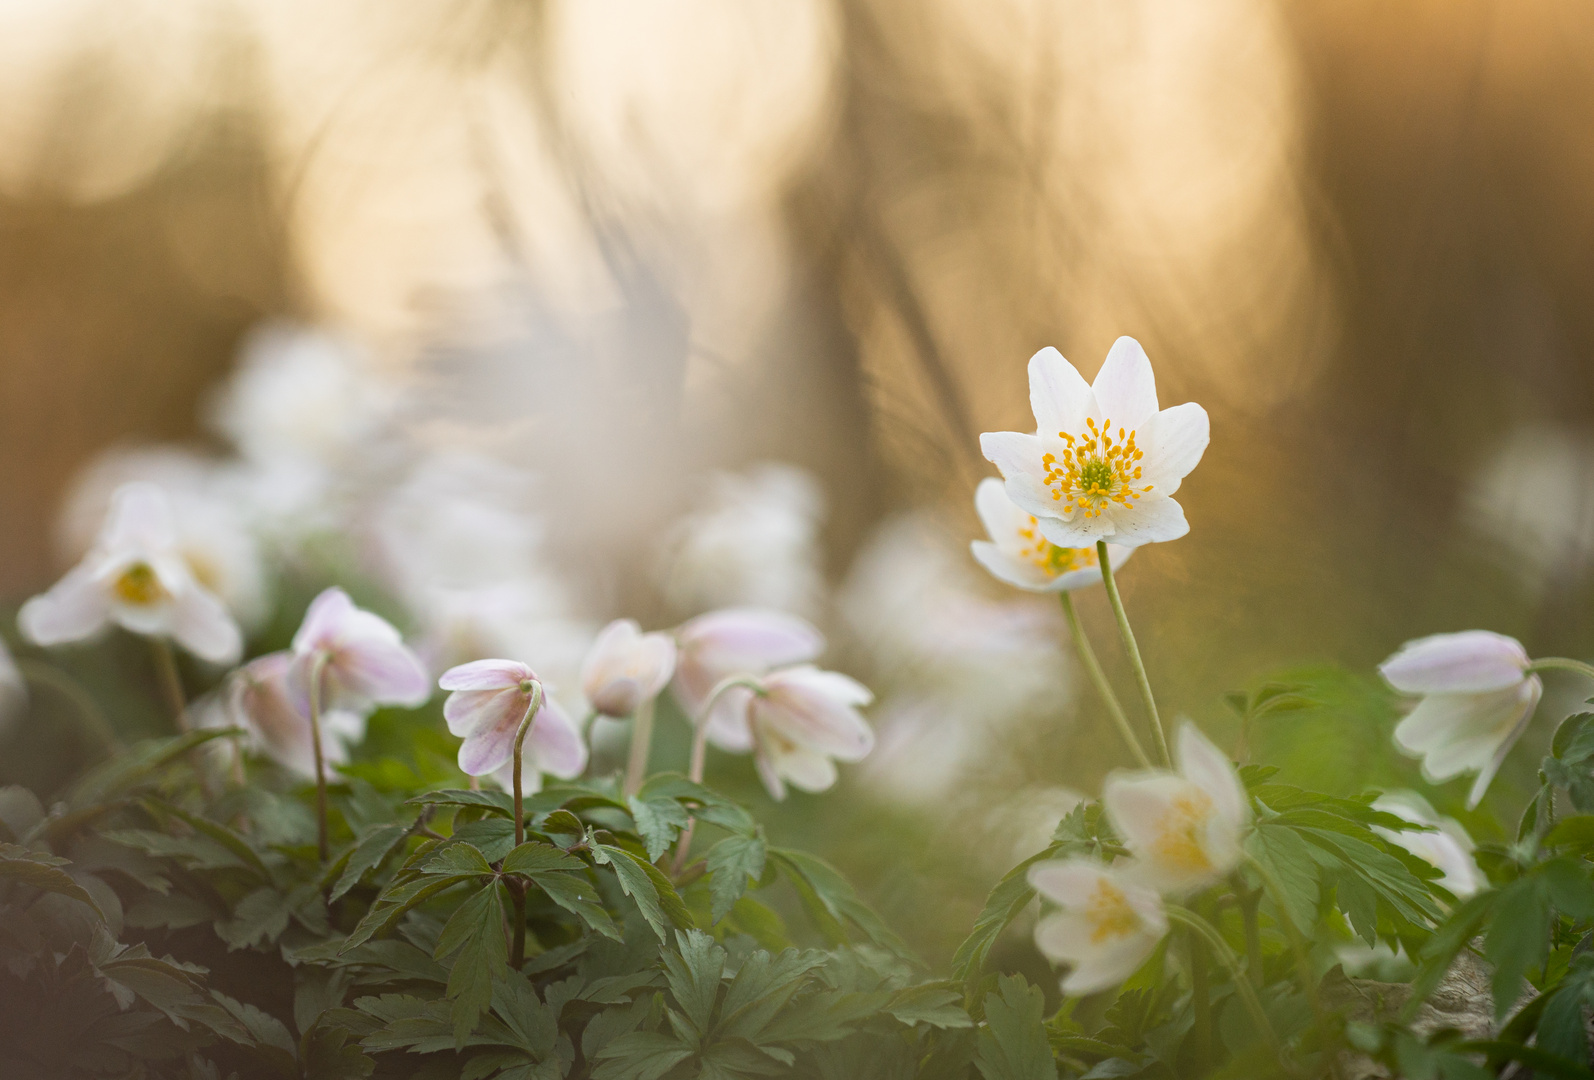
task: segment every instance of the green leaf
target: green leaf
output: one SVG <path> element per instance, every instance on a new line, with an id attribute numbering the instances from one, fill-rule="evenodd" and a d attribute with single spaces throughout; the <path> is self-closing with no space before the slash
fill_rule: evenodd
<path id="1" fill-rule="evenodd" d="M 1569 847 L 1585 854 L 1594 849 L 1594 814 L 1580 814 L 1566 817 L 1557 822 L 1545 837 L 1543 843 L 1550 847 Z"/>
<path id="2" fill-rule="evenodd" d="M 269 886 L 258 889 L 244 897 L 235 908 L 231 918 L 217 921 L 214 925 L 216 934 L 228 945 L 229 951 L 256 946 L 266 942 L 275 942 L 287 926 L 293 907 L 288 896 Z"/>
<path id="3" fill-rule="evenodd" d="M 911 951 L 856 894 L 852 887 L 835 869 L 818 857 L 794 849 L 770 848 L 767 855 L 794 885 L 810 914 L 826 930 L 825 923 L 838 928 L 850 924 L 863 933 L 871 942 L 904 959 L 914 959 Z"/>
<path id="4" fill-rule="evenodd" d="M 159 799 L 145 798 L 141 802 L 152 814 L 178 818 L 199 833 L 208 837 L 234 854 L 241 864 L 251 869 L 264 880 L 271 881 L 271 875 L 259 854 L 247 840 L 223 824 L 188 811 Z"/>
<path id="5" fill-rule="evenodd" d="M 453 839 L 467 843 L 479 850 L 488 862 L 498 862 L 514 847 L 514 826 L 512 821 L 494 817 L 455 826 Z"/>
<path id="6" fill-rule="evenodd" d="M 1542 964 L 1547 949 L 1550 920 L 1547 890 L 1544 881 L 1536 876 L 1528 876 L 1511 883 L 1500 890 L 1492 921 L 1485 938 L 1485 955 L 1494 968 L 1492 983 L 1496 1020 L 1501 1020 L 1520 996 L 1526 971 Z"/>
<path id="7" fill-rule="evenodd" d="M 446 805 L 485 808 L 509 818 L 513 817 L 513 797 L 507 792 L 492 790 L 469 790 L 450 789 L 422 793 L 407 800 L 407 805 L 422 806 Z"/>
<path id="8" fill-rule="evenodd" d="M 79 811 L 104 803 L 136 787 L 159 769 L 183 756 L 193 749 L 214 739 L 239 734 L 239 730 L 232 728 L 207 728 L 189 732 L 179 736 L 146 740 L 139 742 L 93 769 L 73 786 L 66 798 L 69 810 Z"/>
<path id="9" fill-rule="evenodd" d="M 440 961 L 454 953 L 446 993 L 453 1001 L 452 1018 L 455 1049 L 461 1049 L 480 1016 L 492 1002 L 494 980 L 503 980 L 507 972 L 508 947 L 504 930 L 504 914 L 501 890 L 496 883 L 490 883 L 467 899 L 456 909 L 440 935 L 434 958 Z"/>
<path id="10" fill-rule="evenodd" d="M 578 916 L 593 930 L 615 941 L 622 941 L 622 936 L 593 887 L 584 877 L 568 872 L 530 873 L 531 878 L 556 905 Z"/>
<path id="11" fill-rule="evenodd" d="M 1258 825 L 1246 843 L 1247 851 L 1268 870 L 1283 892 L 1287 915 L 1295 927 L 1303 933 L 1309 933 L 1316 922 L 1319 896 L 1318 870 L 1312 847 L 1293 829 L 1263 823 Z"/>
<path id="12" fill-rule="evenodd" d="M 707 1033 L 718 994 L 727 956 L 725 950 L 716 944 L 710 936 L 700 931 L 693 930 L 675 935 L 679 952 L 664 951 L 664 963 L 670 990 L 687 1020 L 700 1038 Z"/>
<path id="13" fill-rule="evenodd" d="M 537 1061 L 545 1059 L 553 1051 L 558 1034 L 558 1016 L 556 1011 L 544 1004 L 529 980 L 519 972 L 509 971 L 506 980 L 496 983 L 493 989 L 493 1010 L 517 1040 L 519 1047 L 528 1053 Z"/>
<path id="14" fill-rule="evenodd" d="M 978 1032 L 978 1048 L 974 1063 L 986 1080 L 1056 1080 L 1057 1072 L 1050 1045 L 1043 1023 L 1044 995 L 1038 987 L 1030 986 L 1021 975 L 1003 975 L 998 982 L 999 991 L 986 994 L 984 1007 L 986 1026 Z"/>
<path id="15" fill-rule="evenodd" d="M 1020 863 L 1006 874 L 992 890 L 968 937 L 958 946 L 952 961 L 952 976 L 969 984 L 978 979 L 990 950 L 1002 932 L 1034 898 L 1035 892 L 1028 883 L 1028 868 L 1039 862 L 1058 857 L 1074 845 L 1065 841 L 1053 845 Z"/>
<path id="16" fill-rule="evenodd" d="M 469 873 L 487 875 L 494 873 L 492 867 L 481 851 L 468 843 L 455 841 L 443 844 L 421 865 L 422 873 L 448 875 Z"/>
<path id="17" fill-rule="evenodd" d="M 722 839 L 709 850 L 706 860 L 712 903 L 712 919 L 716 924 L 723 920 L 735 904 L 743 895 L 751 882 L 755 882 L 763 875 L 767 846 L 761 832 L 752 836 L 733 834 Z"/>
<path id="18" fill-rule="evenodd" d="M 409 830 L 404 826 L 396 824 L 376 825 L 367 831 L 351 854 L 341 875 L 329 894 L 328 901 L 335 902 L 356 886 L 366 873 L 380 865 L 387 857 L 406 837 Z"/>
<path id="19" fill-rule="evenodd" d="M 628 799 L 631 815 L 644 842 L 649 860 L 656 860 L 675 843 L 676 839 L 691 819 L 689 811 L 673 798 L 653 798 L 646 801 L 636 795 Z"/>
<path id="20" fill-rule="evenodd" d="M 656 867 L 621 848 L 597 843 L 594 847 L 594 856 L 613 868 L 623 892 L 634 900 L 644 918 L 661 941 L 668 941 L 669 924 L 690 928 L 693 924 L 690 913 L 670 882 Z"/>
<path id="21" fill-rule="evenodd" d="M 1418 972 L 1412 983 L 1412 994 L 1401 1013 L 1402 1022 L 1409 1023 L 1422 1003 L 1439 985 L 1459 952 L 1475 937 L 1483 923 L 1492 913 L 1500 894 L 1491 890 L 1475 895 L 1453 910 L 1423 947 Z"/>
<path id="22" fill-rule="evenodd" d="M 372 937 L 390 931 L 406 912 L 445 890 L 461 883 L 478 879 L 476 874 L 461 874 L 445 877 L 433 877 L 396 886 L 383 894 L 351 933 L 341 951 L 347 952 L 367 941 Z"/>
<path id="23" fill-rule="evenodd" d="M 527 842 L 509 852 L 501 865 L 504 873 L 521 873 L 533 875 L 543 871 L 584 869 L 586 864 L 579 859 L 552 845 L 540 842 Z"/>
<path id="24" fill-rule="evenodd" d="M 1576 919 L 1594 919 L 1594 884 L 1590 880 L 1588 863 L 1567 858 L 1557 858 L 1541 864 L 1536 871 L 1544 880 L 1550 902 L 1562 913 Z"/>
<path id="25" fill-rule="evenodd" d="M 903 1023 L 911 1025 L 922 1023 L 938 1028 L 951 1029 L 973 1027 L 973 1021 L 961 1005 L 963 994 L 944 985 L 926 984 L 907 988 L 897 992 L 882 1009 Z"/>
<path id="26" fill-rule="evenodd" d="M 36 852 L 8 843 L 0 843 L 0 878 L 17 881 L 42 891 L 62 895 L 86 905 L 103 921 L 104 916 L 100 908 L 88 892 L 67 873 L 59 868 L 66 860 Z"/>
<path id="27" fill-rule="evenodd" d="M 350 1043 L 351 1034 L 346 1028 L 317 1024 L 305 1036 L 300 1047 L 304 1080 L 349 1080 L 371 1076 L 377 1066 L 375 1060 L 363 1053 L 359 1045 Z"/>
<path id="28" fill-rule="evenodd" d="M 1553 994 L 1545 1006 L 1537 1028 L 1536 1045 L 1546 1052 L 1560 1056 L 1585 1069 L 1589 1066 L 1588 1036 L 1583 1017 L 1584 1001 L 1581 994 L 1562 990 Z"/>
<path id="29" fill-rule="evenodd" d="M 254 869 L 233 851 L 203 833 L 177 837 L 155 830 L 127 829 L 105 831 L 101 835 L 106 839 L 158 858 L 172 858 L 190 869 L 204 870 L 221 869 Z"/>
<path id="30" fill-rule="evenodd" d="M 656 1032 L 632 1032 L 613 1039 L 598 1053 L 600 1063 L 593 1073 L 593 1080 L 657 1080 L 693 1054 L 693 1048 L 684 1045 L 674 1036 Z"/>

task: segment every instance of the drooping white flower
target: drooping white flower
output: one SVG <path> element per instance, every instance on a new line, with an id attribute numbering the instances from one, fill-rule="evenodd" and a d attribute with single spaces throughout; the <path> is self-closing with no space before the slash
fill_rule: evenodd
<path id="1" fill-rule="evenodd" d="M 1052 960 L 1072 965 L 1061 985 L 1067 995 L 1086 995 L 1116 986 L 1136 971 L 1149 957 L 1168 932 L 1167 915 L 1157 891 L 1132 881 L 1124 872 L 1087 858 L 1040 862 L 1028 870 L 1029 883 L 1045 898 L 1061 909 L 1044 916 L 1036 925 L 1035 940 L 1040 951 Z"/>
<path id="2" fill-rule="evenodd" d="M 1414 824 L 1436 827 L 1434 832 L 1420 832 L 1388 829 L 1376 826 L 1373 830 L 1443 872 L 1438 883 L 1459 899 L 1466 899 L 1488 885 L 1472 854 L 1476 845 L 1461 823 L 1452 818 L 1439 815 L 1425 799 L 1414 791 L 1387 792 L 1371 804 L 1372 808 L 1392 814 Z"/>
<path id="3" fill-rule="evenodd" d="M 430 697 L 430 679 L 418 658 L 404 645 L 399 631 L 381 617 L 357 607 L 342 589 L 331 586 L 313 600 L 292 642 L 293 660 L 288 673 L 289 686 L 302 708 L 309 708 L 312 672 L 320 668 L 319 705 L 322 710 L 346 710 L 363 714 L 376 705 L 416 706 Z"/>
<path id="4" fill-rule="evenodd" d="M 233 675 L 227 687 L 226 708 L 230 720 L 249 731 L 251 747 L 308 780 L 316 777 L 314 747 L 309 716 L 296 701 L 287 681 L 294 658 L 291 652 L 281 651 L 255 658 Z M 329 709 L 319 716 L 323 759 L 332 765 L 348 761 L 347 747 L 365 737 L 366 715 L 346 709 Z"/>
<path id="5" fill-rule="evenodd" d="M 676 648 L 674 640 L 666 633 L 643 633 L 635 620 L 621 619 L 612 622 L 600 632 L 584 662 L 581 675 L 583 690 L 593 709 L 606 716 L 622 718 L 634 715 L 642 702 L 654 698 L 670 680 L 675 670 Z"/>
<path id="6" fill-rule="evenodd" d="M 1160 410 L 1150 361 L 1136 340 L 1121 336 L 1114 344 L 1093 384 L 1086 384 L 1080 373 L 1052 347 L 1033 355 L 1029 367 L 1031 405 L 1038 425 L 1035 435 L 1001 431 L 981 435 L 982 453 L 1001 469 L 1011 501 L 1037 518 L 1042 534 L 1055 545 L 1084 548 L 1104 539 L 1126 547 L 1176 539 L 1189 531 L 1182 509 L 1171 497 L 1202 456 L 1210 436 L 1206 411 L 1194 402 Z"/>
<path id="7" fill-rule="evenodd" d="M 234 662 L 243 648 L 240 630 L 220 600 L 200 583 L 179 551 L 170 503 L 160 488 L 147 482 L 125 484 L 114 496 L 107 520 L 96 542 L 84 559 L 45 593 L 28 600 L 17 619 L 24 635 L 34 643 L 47 646 L 90 638 L 112 622 L 140 635 L 168 637 L 201 659 L 223 664 Z"/>
<path id="8" fill-rule="evenodd" d="M 1008 497 L 1003 481 L 986 477 L 976 489 L 976 509 L 991 540 L 970 542 L 972 553 L 984 568 L 1001 581 L 1019 588 L 1037 592 L 1061 592 L 1098 583 L 1103 579 L 1095 547 L 1063 547 L 1052 543 L 1041 533 L 1037 518 L 1019 507 Z M 1108 553 L 1114 571 L 1129 558 L 1134 549 L 1109 544 Z"/>
<path id="9" fill-rule="evenodd" d="M 730 699 L 730 709 L 725 713 L 715 710 L 724 728 L 715 742 L 725 749 L 752 749 L 758 774 L 773 798 L 785 799 L 787 783 L 809 793 L 827 790 L 839 778 L 834 761 L 854 762 L 864 759 L 874 746 L 874 732 L 857 710 L 874 700 L 869 689 L 848 676 L 807 665 L 778 669 L 756 680 L 757 689 L 735 685 L 722 693 L 722 699 Z"/>
<path id="10" fill-rule="evenodd" d="M 1111 825 L 1135 857 L 1135 873 L 1139 880 L 1162 891 L 1178 893 L 1198 889 L 1217 880 L 1237 866 L 1243 856 L 1242 839 L 1250 814 L 1246 795 L 1230 760 L 1191 723 L 1183 723 L 1177 738 L 1178 772 L 1147 770 L 1112 773 L 1104 784 L 1102 802 Z"/>
<path id="11" fill-rule="evenodd" d="M 825 637 L 806 620 L 780 611 L 755 608 L 725 608 L 696 617 L 676 629 L 677 658 L 673 690 L 688 716 L 698 721 L 714 686 L 732 674 L 760 675 L 776 667 L 800 663 L 817 658 L 825 649 Z M 744 753 L 753 749 L 735 690 L 723 695 L 708 720 L 710 740 L 723 749 Z"/>
<path id="12" fill-rule="evenodd" d="M 438 680 L 441 688 L 451 693 L 444 706 L 444 715 L 451 733 L 464 740 L 459 753 L 460 769 L 470 775 L 494 774 L 512 761 L 515 737 L 531 703 L 536 675 L 526 664 L 507 660 L 479 660 L 450 669 Z M 551 696 L 545 694 L 522 748 L 522 791 L 534 791 L 530 777 L 544 773 L 567 779 L 580 775 L 587 763 L 587 748 L 576 726 Z"/>
<path id="13" fill-rule="evenodd" d="M 1438 783 L 1469 771 L 1479 773 L 1468 797 L 1469 808 L 1478 804 L 1509 751 L 1528 724 L 1544 691 L 1540 677 L 1527 670 L 1531 660 L 1519 641 L 1490 631 L 1475 630 L 1431 636 L 1409 642 L 1380 666 L 1380 673 L 1395 690 L 1422 696 L 1416 706 L 1394 729 L 1395 742 L 1406 752 L 1421 757 L 1424 777 Z"/>

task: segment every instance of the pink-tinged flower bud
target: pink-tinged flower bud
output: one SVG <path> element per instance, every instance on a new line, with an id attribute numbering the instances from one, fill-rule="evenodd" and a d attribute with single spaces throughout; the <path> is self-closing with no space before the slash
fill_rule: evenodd
<path id="1" fill-rule="evenodd" d="M 868 688 L 847 676 L 805 665 L 777 670 L 758 680 L 759 689 L 732 687 L 721 700 L 730 699 L 732 712 L 725 716 L 724 743 L 751 748 L 759 776 L 774 799 L 784 799 L 787 783 L 807 792 L 823 792 L 838 780 L 834 761 L 855 762 L 863 759 L 874 747 L 874 732 L 857 710 L 874 700 Z"/>
<path id="2" fill-rule="evenodd" d="M 1397 690 L 1423 696 L 1394 730 L 1394 740 L 1405 752 L 1421 758 L 1425 779 L 1438 783 L 1469 771 L 1478 773 L 1468 799 L 1469 808 L 1477 805 L 1510 750 L 1531 719 L 1544 690 L 1539 676 L 1527 672 L 1531 660 L 1519 642 L 1502 635 L 1478 630 L 1429 636 L 1408 643 L 1379 668 L 1385 679 Z"/>
<path id="3" fill-rule="evenodd" d="M 198 582 L 179 549 L 169 501 L 161 488 L 143 481 L 123 485 L 115 492 L 107 521 L 93 549 L 50 590 L 27 601 L 17 617 L 22 634 L 36 644 L 50 646 L 93 637 L 112 622 L 137 635 L 170 638 L 199 658 L 224 665 L 234 662 L 242 651 L 242 633 L 221 601 Z"/>
<path id="4" fill-rule="evenodd" d="M 309 718 L 295 703 L 286 681 L 293 654 L 283 651 L 256 658 L 233 675 L 225 700 L 231 720 L 248 730 L 252 747 L 302 777 L 315 778 L 315 758 Z M 359 713 L 332 709 L 321 716 L 322 749 L 325 760 L 336 765 L 348 759 L 346 744 L 357 741 L 364 736 L 365 718 Z"/>
<path id="5" fill-rule="evenodd" d="M 739 674 L 759 676 L 773 668 L 815 660 L 825 649 L 824 636 L 805 619 L 772 609 L 750 608 L 727 608 L 706 613 L 683 624 L 675 633 L 678 649 L 673 691 L 688 715 L 698 719 L 713 688 L 726 677 Z M 745 725 L 745 691 L 724 694 L 708 721 L 710 742 L 732 752 L 746 752 L 753 749 Z"/>
<path id="6" fill-rule="evenodd" d="M 1123 982 L 1147 960 L 1168 931 L 1168 918 L 1160 896 L 1153 890 L 1130 879 L 1126 873 L 1088 858 L 1035 863 L 1028 872 L 1029 883 L 1046 899 L 1061 909 L 1043 916 L 1036 925 L 1035 940 L 1040 951 L 1050 959 L 1073 967 L 1061 983 L 1065 994 L 1080 996 L 1109 989 Z"/>
<path id="7" fill-rule="evenodd" d="M 459 754 L 459 767 L 470 776 L 491 775 L 512 762 L 515 737 L 530 705 L 537 676 L 529 666 L 515 661 L 494 659 L 477 661 L 451 668 L 438 680 L 441 688 L 451 692 L 444 706 L 444 716 L 451 733 L 464 739 Z M 566 779 L 580 775 L 587 763 L 587 748 L 576 725 L 544 687 L 543 704 L 539 707 L 523 746 L 523 788 L 528 792 L 536 789 L 527 779 L 543 772 Z"/>
<path id="8" fill-rule="evenodd" d="M 381 617 L 357 607 L 343 590 L 332 586 L 315 598 L 292 642 L 293 662 L 288 675 L 289 685 L 302 709 L 308 710 L 310 673 L 319 663 L 321 671 L 319 708 L 365 712 L 375 705 L 418 706 L 430 697 L 430 679 L 422 663 L 403 643 L 398 630 Z"/>
<path id="9" fill-rule="evenodd" d="M 599 633 L 584 661 L 581 673 L 583 691 L 596 713 L 621 719 L 633 715 L 642 703 L 655 697 L 671 679 L 676 665 L 676 644 L 668 634 L 642 632 L 634 620 L 621 619 L 610 623 Z"/>

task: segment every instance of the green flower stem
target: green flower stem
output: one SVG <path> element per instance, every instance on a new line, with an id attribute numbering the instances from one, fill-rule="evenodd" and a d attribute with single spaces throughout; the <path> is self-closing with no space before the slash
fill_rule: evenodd
<path id="1" fill-rule="evenodd" d="M 706 749 L 709 719 L 720 698 L 729 690 L 740 685 L 758 694 L 763 693 L 762 684 L 747 674 L 734 674 L 723 679 L 712 688 L 696 720 L 689 764 L 688 779 L 701 785 L 706 767 Z M 680 879 L 688 857 L 696 820 L 694 816 L 689 819 L 678 840 L 671 873 L 674 878 Z"/>
<path id="2" fill-rule="evenodd" d="M 1248 971 L 1254 984 L 1259 987 L 1264 983 L 1264 974 L 1258 911 L 1262 891 L 1250 889 L 1240 884 L 1237 888 L 1240 909 L 1244 927 Z"/>
<path id="3" fill-rule="evenodd" d="M 1101 667 L 1077 614 L 1070 592 L 1064 591 L 1059 594 L 1061 606 L 1071 634 L 1077 656 L 1128 747 L 1140 765 L 1149 768 L 1152 763 L 1134 732 L 1131 724 L 1109 681 Z"/>
<path id="4" fill-rule="evenodd" d="M 70 702 L 82 730 L 94 738 L 109 758 L 126 749 L 97 703 L 89 693 L 70 676 L 52 665 L 23 656 L 15 658 L 16 667 L 27 683 L 48 688 Z"/>
<path id="5" fill-rule="evenodd" d="M 1282 1060 L 1280 1045 L 1254 988 L 1246 978 L 1237 958 L 1216 929 L 1204 919 L 1189 909 L 1170 904 L 1165 908 L 1169 919 L 1186 927 L 1204 940 L 1214 955 L 1229 973 L 1237 994 L 1242 999 L 1254 1022 L 1272 1052 Z"/>
<path id="6" fill-rule="evenodd" d="M 312 659 L 308 682 L 309 714 L 316 781 L 317 799 L 317 837 L 319 861 L 324 864 L 329 858 L 327 791 L 320 718 L 323 674 L 328 658 L 326 652 L 318 652 Z"/>
<path id="7" fill-rule="evenodd" d="M 655 699 L 650 697 L 640 702 L 634 716 L 624 788 L 624 794 L 628 796 L 637 794 L 646 778 L 653 731 L 655 711 Z"/>
<path id="8" fill-rule="evenodd" d="M 523 813 L 522 778 L 523 764 L 523 744 L 533 725 L 535 717 L 543 704 L 544 692 L 541 682 L 533 678 L 528 707 L 518 728 L 514 744 L 512 762 L 512 789 L 515 847 L 525 843 L 525 827 Z M 510 964 L 518 970 L 524 961 L 526 925 L 525 906 L 525 884 L 512 878 L 508 883 L 514 911 L 514 920 Z"/>
<path id="9" fill-rule="evenodd" d="M 181 734 L 188 732 L 187 701 L 175 657 L 169 642 L 163 637 L 150 635 L 147 639 L 150 643 L 162 692 L 173 715 L 177 731 Z"/>
<path id="10" fill-rule="evenodd" d="M 1204 951 L 1192 935 L 1189 944 L 1192 994 L 1193 1028 L 1195 1067 L 1197 1071 L 1204 1070 L 1211 1059 L 1212 1012 L 1211 1007 L 1208 966 Z"/>
<path id="11" fill-rule="evenodd" d="M 1111 566 L 1106 541 L 1097 541 L 1097 553 L 1104 586 L 1118 623 L 1121 638 L 1136 676 L 1139 688 L 1150 719 L 1157 750 L 1164 766 L 1172 768 L 1172 761 L 1166 737 L 1146 670 L 1118 591 Z"/>
<path id="12" fill-rule="evenodd" d="M 1578 660 L 1567 658 L 1551 657 L 1532 661 L 1527 667 L 1526 672 L 1534 672 L 1546 670 L 1564 670 L 1578 673 L 1594 680 L 1594 665 Z"/>

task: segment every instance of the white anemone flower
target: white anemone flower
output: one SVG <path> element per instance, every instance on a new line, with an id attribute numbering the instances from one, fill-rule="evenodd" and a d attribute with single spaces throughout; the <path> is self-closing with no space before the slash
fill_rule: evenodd
<path id="1" fill-rule="evenodd" d="M 459 767 L 472 776 L 495 774 L 513 762 L 514 739 L 530 705 L 537 676 L 529 666 L 512 660 L 479 660 L 450 669 L 439 678 L 439 686 L 450 693 L 443 710 L 450 732 L 464 740 L 459 753 Z M 522 757 L 522 791 L 527 794 L 538 789 L 542 772 L 566 779 L 579 776 L 587 764 L 587 748 L 576 725 L 544 689 L 543 700 L 524 741 Z M 502 779 L 506 789 L 513 783 L 508 774 Z"/>
<path id="2" fill-rule="evenodd" d="M 1217 881 L 1239 864 L 1243 855 L 1243 835 L 1249 820 L 1249 803 L 1232 763 L 1194 724 L 1184 722 L 1177 737 L 1178 772 L 1148 770 L 1110 775 L 1104 785 L 1102 799 L 1109 822 L 1136 859 L 1134 874 L 1143 882 L 1166 893 L 1186 893 Z"/>
<path id="3" fill-rule="evenodd" d="M 1176 539 L 1189 531 L 1182 509 L 1171 497 L 1199 461 L 1210 439 L 1207 412 L 1194 402 L 1160 410 L 1150 361 L 1136 340 L 1121 336 L 1114 344 L 1093 384 L 1086 384 L 1080 373 L 1052 347 L 1037 352 L 1029 362 L 1030 396 L 1038 430 L 1032 435 L 1008 431 L 981 435 L 982 453 L 1001 469 L 1011 501 L 1037 518 L 1042 534 L 1056 546 L 1085 548 L 1105 539 L 1127 547 Z"/>
<path id="4" fill-rule="evenodd" d="M 137 481 L 118 488 L 99 538 L 83 560 L 45 593 L 28 600 L 17 618 L 23 635 L 36 644 L 47 646 L 90 638 L 113 622 L 136 634 L 172 639 L 199 658 L 219 664 L 233 663 L 243 650 L 240 630 L 222 602 L 201 584 L 179 551 L 170 503 L 159 486 Z"/>
<path id="5" fill-rule="evenodd" d="M 1461 823 L 1452 818 L 1439 815 L 1425 799 L 1414 791 L 1387 792 L 1371 804 L 1372 808 L 1392 814 L 1414 824 L 1435 827 L 1433 832 L 1394 830 L 1375 826 L 1374 831 L 1440 870 L 1443 874 L 1438 883 L 1459 899 L 1465 899 L 1479 892 L 1487 883 L 1473 856 L 1476 845 Z"/>
<path id="6" fill-rule="evenodd" d="M 596 713 L 615 718 L 631 717 L 643 702 L 654 699 L 670 680 L 675 670 L 677 649 L 674 640 L 666 633 L 643 633 L 635 620 L 620 619 L 612 622 L 599 633 L 583 664 L 581 678 L 584 693 Z"/>
<path id="7" fill-rule="evenodd" d="M 419 659 L 403 643 L 400 632 L 381 617 L 357 607 L 343 590 L 332 586 L 313 600 L 292 642 L 293 661 L 288 672 L 289 685 L 301 707 L 309 708 L 311 672 L 320 667 L 319 705 L 322 710 L 344 709 L 362 714 L 377 705 L 418 706 L 430 697 L 430 679 Z"/>
<path id="8" fill-rule="evenodd" d="M 673 691 L 688 716 L 698 722 L 715 685 L 731 675 L 761 675 L 774 668 L 814 660 L 825 650 L 825 637 L 805 619 L 769 608 L 726 608 L 700 615 L 677 628 L 675 635 L 678 649 Z M 732 691 L 722 696 L 708 720 L 710 741 L 727 751 L 745 753 L 753 749 L 745 718 L 745 704 Z"/>
<path id="9" fill-rule="evenodd" d="M 1430 636 L 1408 642 L 1378 668 L 1387 682 L 1398 691 L 1422 696 L 1418 703 L 1394 729 L 1394 740 L 1405 752 L 1421 758 L 1424 777 L 1435 784 L 1469 771 L 1478 774 L 1468 798 L 1469 809 L 1478 804 L 1509 751 L 1529 723 L 1543 692 L 1542 679 L 1528 670 L 1531 660 L 1519 641 L 1490 631 L 1474 630 Z"/>
<path id="10" fill-rule="evenodd" d="M 17 718 L 25 709 L 29 700 L 26 681 L 9 649 L 0 640 L 0 737 L 4 736 Z"/>
<path id="11" fill-rule="evenodd" d="M 1041 918 L 1034 929 L 1037 948 L 1052 961 L 1071 964 L 1071 970 L 1060 985 L 1068 995 L 1084 995 L 1106 990 L 1123 982 L 1149 958 L 1168 931 L 1168 918 L 1158 893 L 1129 879 L 1124 872 L 1087 858 L 1036 863 L 1028 872 L 1029 883 L 1043 896 L 1061 909 Z"/>
<path id="12" fill-rule="evenodd" d="M 1103 579 L 1096 547 L 1064 547 L 1052 543 L 1041 533 L 1037 518 L 1011 501 L 1001 480 L 987 477 L 978 485 L 975 498 L 976 509 L 990 539 L 971 541 L 972 556 L 995 577 L 1010 585 L 1033 592 L 1063 592 L 1098 583 Z M 1110 544 L 1107 551 L 1114 572 L 1130 557 L 1134 549 Z"/>
<path id="13" fill-rule="evenodd" d="M 316 776 L 314 747 L 309 716 L 295 701 L 287 680 L 294 656 L 284 651 L 260 656 L 240 669 L 232 678 L 227 689 L 226 707 L 232 721 L 249 732 L 251 747 L 296 774 L 311 780 Z M 330 709 L 320 716 L 323 760 L 334 765 L 348 761 L 348 746 L 360 741 L 365 735 L 366 717 L 361 713 L 345 709 Z"/>
<path id="14" fill-rule="evenodd" d="M 857 762 L 867 756 L 875 744 L 874 732 L 857 710 L 873 701 L 872 691 L 848 676 L 809 665 L 800 665 L 771 672 L 755 681 L 756 687 L 732 686 L 721 695 L 732 702 L 728 713 L 715 712 L 723 727 L 716 744 L 728 749 L 751 748 L 759 776 L 774 799 L 784 800 L 788 784 L 813 794 L 831 788 L 839 777 L 834 761 Z"/>

